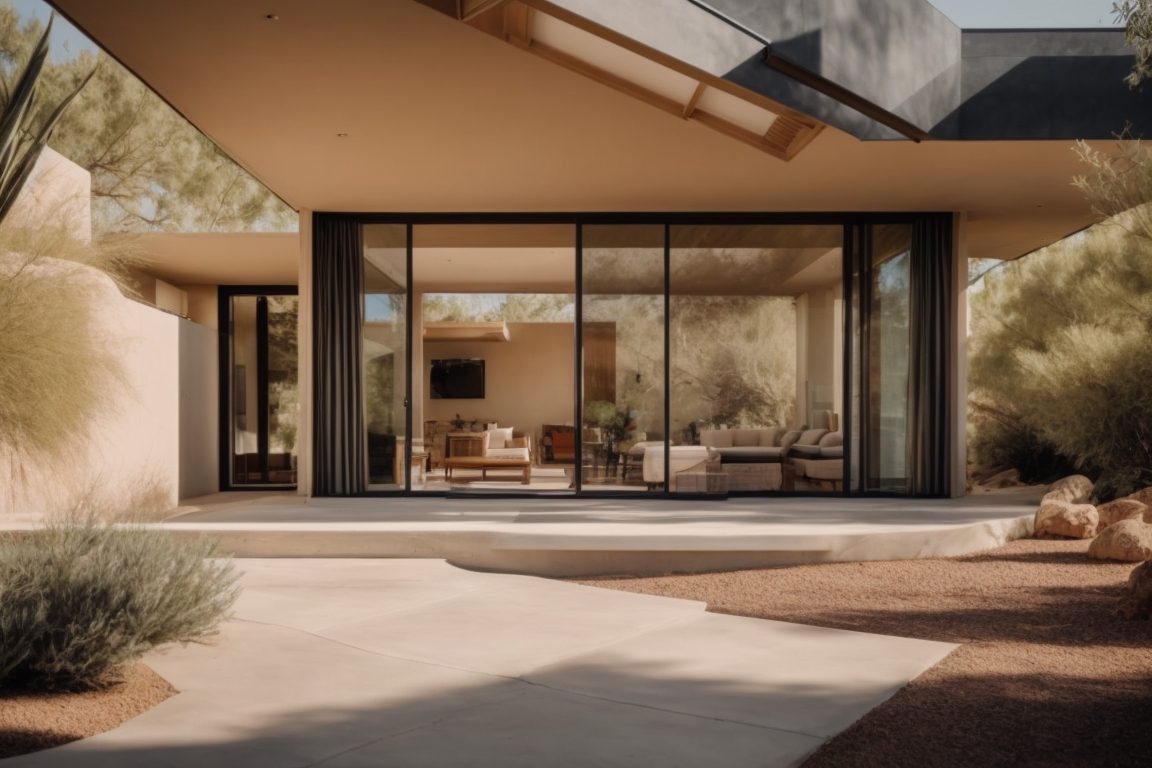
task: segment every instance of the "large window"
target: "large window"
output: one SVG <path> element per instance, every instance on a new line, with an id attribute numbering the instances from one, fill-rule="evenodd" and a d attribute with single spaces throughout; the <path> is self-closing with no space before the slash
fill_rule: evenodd
<path id="1" fill-rule="evenodd" d="M 837 226 L 759 225 L 696 225 L 670 227 L 670 298 L 671 466 L 674 472 L 691 458 L 704 458 L 710 477 L 700 478 L 701 465 L 694 465 L 683 484 L 670 477 L 673 490 L 818 492 L 840 490 L 843 482 L 842 395 L 843 369 L 843 228 Z"/>
<path id="2" fill-rule="evenodd" d="M 598 225 L 583 228 L 582 385 L 581 487 L 590 490 L 634 492 L 657 487 L 664 454 L 665 424 L 665 350 L 664 227 L 660 225 Z"/>
<path id="3" fill-rule="evenodd" d="M 407 236 L 405 225 L 369 225 L 364 228 L 362 360 L 363 370 L 364 421 L 366 434 L 367 484 L 369 489 L 380 490 L 403 488 L 405 484 L 402 468 L 405 462 L 407 413 Z"/>

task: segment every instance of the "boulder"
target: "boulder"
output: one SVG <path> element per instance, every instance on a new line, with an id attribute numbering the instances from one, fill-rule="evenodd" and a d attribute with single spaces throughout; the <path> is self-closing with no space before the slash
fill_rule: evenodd
<path id="1" fill-rule="evenodd" d="M 1049 501 L 1041 504 L 1035 515 L 1034 522 L 1034 532 L 1036 536 L 1051 535 L 1070 538 L 1086 539 L 1096 536 L 1099 521 L 1099 517 L 1095 507 L 1089 504 L 1072 504 L 1060 501 Z"/>
<path id="2" fill-rule="evenodd" d="M 1126 497 L 1098 506 L 1099 524 L 1101 530 L 1123 520 L 1135 519 L 1151 522 L 1145 518 L 1149 513 L 1149 507 L 1144 503 Z"/>
<path id="3" fill-rule="evenodd" d="M 1152 559 L 1152 525 L 1145 524 L 1142 519 L 1127 519 L 1116 523 L 1103 530 L 1091 543 L 1088 550 L 1088 556 L 1098 559 L 1138 562 Z"/>
<path id="4" fill-rule="evenodd" d="M 1094 484 L 1090 479 L 1082 475 L 1072 475 L 1063 478 L 1052 484 L 1043 498 L 1042 503 L 1052 501 L 1058 501 L 1076 504 L 1087 502 L 1091 495 Z"/>
<path id="5" fill-rule="evenodd" d="M 1138 501 L 1147 505 L 1152 505 L 1152 485 L 1129 495 L 1124 498 L 1128 499 Z"/>
<path id="6" fill-rule="evenodd" d="M 1126 589 L 1126 594 L 1122 597 L 1117 611 L 1120 616 L 1126 619 L 1148 619 L 1152 610 L 1152 562 L 1145 562 L 1133 570 L 1129 578 Z"/>

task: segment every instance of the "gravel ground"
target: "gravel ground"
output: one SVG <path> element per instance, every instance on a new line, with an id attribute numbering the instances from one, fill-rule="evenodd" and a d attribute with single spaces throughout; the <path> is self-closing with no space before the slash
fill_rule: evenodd
<path id="1" fill-rule="evenodd" d="M 52 694 L 0 692 L 0 759 L 52 747 L 107 731 L 155 706 L 177 692 L 169 683 L 143 664 L 139 664 L 127 675 L 124 683 L 103 691 Z"/>
<path id="2" fill-rule="evenodd" d="M 1125 622 L 1112 614 L 1133 564 L 1103 563 L 1086 558 L 1087 542 L 1022 540 L 984 553 L 959 558 L 817 565 L 708 574 L 584 580 L 596 586 L 706 601 L 713 612 L 957 643 L 962 647 L 810 756 L 804 767 L 849 766 L 984 767 L 1009 766 L 1152 766 L 1152 622 Z"/>

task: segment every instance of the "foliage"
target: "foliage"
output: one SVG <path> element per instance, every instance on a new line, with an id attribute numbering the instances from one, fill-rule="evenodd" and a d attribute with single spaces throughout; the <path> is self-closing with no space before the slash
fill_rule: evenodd
<path id="1" fill-rule="evenodd" d="M 60 228 L 18 228 L 9 223 L 0 229 L 0 327 L 0 445 L 14 475 L 25 465 L 41 466 L 49 462 L 60 462 L 86 437 L 94 417 L 112 408 L 124 377 L 118 358 L 109 354 L 108 342 L 98 322 L 97 309 L 108 293 L 115 294 L 115 285 L 98 271 L 117 273 L 122 265 L 115 252 L 74 240 Z"/>
<path id="2" fill-rule="evenodd" d="M 1152 483 L 1152 359 L 1146 342 L 1152 326 L 1152 256 L 1147 238 L 1131 234 L 1139 225 L 1137 217 L 1126 215 L 1032 254 L 989 275 L 973 299 L 972 397 L 977 418 L 974 452 L 977 462 L 992 467 L 1006 455 L 1019 454 L 1012 444 L 1047 452 L 1055 462 L 1066 456 L 1081 470 L 1100 477 L 1099 490 L 1117 493 Z M 1036 467 L 1036 477 L 1044 476 L 1043 467 Z"/>
<path id="3" fill-rule="evenodd" d="M 615 403 L 604 401 L 591 401 L 584 406 L 584 418 L 587 423 L 595 425 L 600 428 L 605 443 L 615 447 L 626 435 L 629 422 L 628 408 L 618 409 Z"/>
<path id="4" fill-rule="evenodd" d="M 575 316 L 574 307 L 574 296 L 570 294 L 426 294 L 423 299 L 423 319 L 429 322 L 572 322 Z"/>
<path id="5" fill-rule="evenodd" d="M 1113 4 L 1113 9 L 1117 20 L 1124 24 L 1127 42 L 1135 49 L 1136 60 L 1131 73 L 1126 79 L 1130 86 L 1136 87 L 1152 73 L 1150 62 L 1152 58 L 1152 0 L 1122 0 Z"/>
<path id="6" fill-rule="evenodd" d="M 112 58 L 84 53 L 66 62 L 49 64 L 44 68 L 42 88 L 48 104 L 59 100 L 83 74 L 95 69 L 93 79 L 59 123 L 49 145 L 92 173 L 93 223 L 98 232 L 163 230 L 170 231 L 279 230 L 294 229 L 296 214 Z M 6 81 L 12 76 L 12 62 L 25 57 L 42 31 L 36 19 L 24 25 L 12 7 L 0 7 L 0 73 Z"/>
<path id="7" fill-rule="evenodd" d="M 49 52 L 49 39 L 54 15 L 33 47 L 27 62 L 12 88 L 6 81 L 0 81 L 0 97 L 3 103 L 3 112 L 0 116 L 0 222 L 6 217 L 31 174 L 39 157 L 66 109 L 92 77 L 92 71 L 69 91 L 51 100 L 40 99 L 40 76 Z M 42 118 L 36 113 L 38 103 L 49 112 Z"/>
<path id="8" fill-rule="evenodd" d="M 120 528 L 70 523 L 0 540 L 0 688 L 78 689 L 102 686 L 115 681 L 122 668 L 152 648 L 165 643 L 195 641 L 214 631 L 238 596 L 231 563 L 212 559 L 214 546 L 204 541 L 192 545 L 175 540 L 169 532 L 138 527 Z"/>

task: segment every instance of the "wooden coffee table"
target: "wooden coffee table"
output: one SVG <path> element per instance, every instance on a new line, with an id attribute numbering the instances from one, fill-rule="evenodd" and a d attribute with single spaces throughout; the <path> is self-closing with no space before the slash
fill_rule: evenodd
<path id="1" fill-rule="evenodd" d="M 529 485 L 531 480 L 531 461 L 527 459 L 505 458 L 491 458 L 471 456 L 445 458 L 446 480 L 451 481 L 453 469 L 480 469 L 482 481 L 486 479 L 487 470 L 516 469 L 522 469 L 522 484 Z"/>

